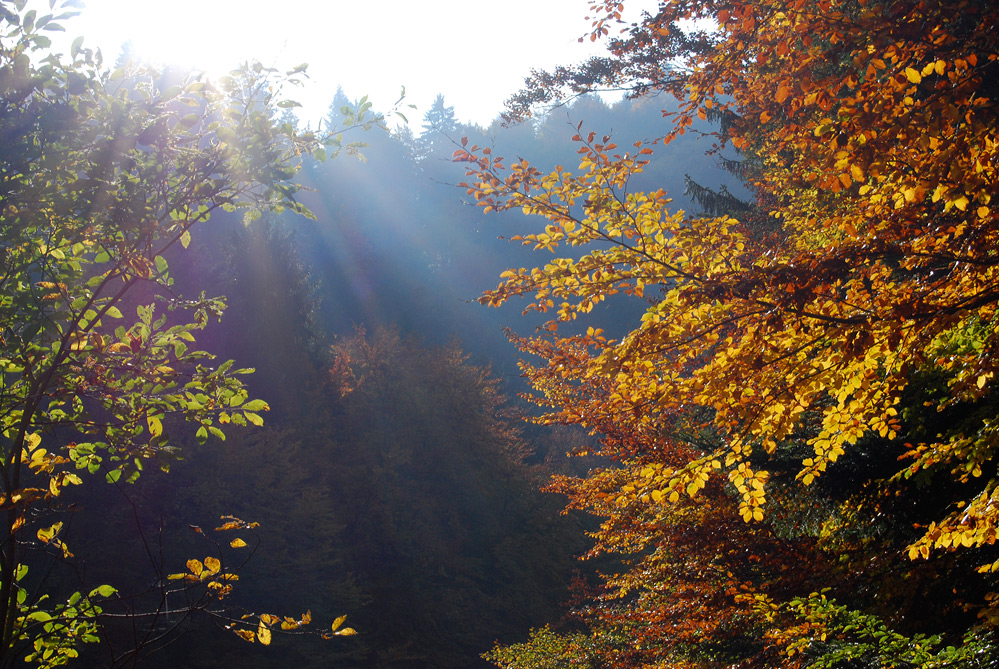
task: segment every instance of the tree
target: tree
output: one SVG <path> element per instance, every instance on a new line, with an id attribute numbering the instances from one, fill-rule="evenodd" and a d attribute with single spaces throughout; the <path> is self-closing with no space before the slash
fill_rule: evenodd
<path id="1" fill-rule="evenodd" d="M 0 497 L 4 511 L 0 525 L 0 666 L 24 659 L 49 667 L 77 656 L 76 644 L 96 641 L 102 600 L 113 601 L 116 590 L 107 585 L 57 601 L 45 588 L 50 564 L 73 556 L 59 535 L 70 509 L 59 501 L 62 492 L 96 474 L 114 483 L 136 480 L 145 466 L 167 467 L 176 453 L 168 434 L 189 425 L 201 442 L 211 435 L 223 440 L 222 424 L 260 424 L 267 404 L 249 398 L 232 361 L 216 365 L 208 354 L 195 348 L 195 333 L 225 307 L 222 298 L 185 299 L 175 293 L 166 256 L 188 247 L 192 232 L 219 210 L 244 209 L 251 219 L 264 210 L 309 213 L 295 198 L 300 187 L 293 181 L 301 155 L 320 148 L 319 138 L 276 121 L 283 78 L 258 64 L 233 73 L 218 85 L 128 64 L 111 72 L 102 69 L 99 55 L 74 40 L 68 57 L 47 53 L 50 42 L 43 32 L 61 29 L 59 22 L 73 15 L 61 2 L 50 16 L 24 10 L 24 2 L 0 3 L 4 34 L 0 55 L 0 257 L 2 261 L 0 312 Z M 234 577 L 224 555 L 191 560 L 176 581 L 205 589 L 216 602 L 227 594 Z M 264 616 L 237 634 L 265 642 L 281 619 Z M 246 530 L 248 525 L 234 519 L 222 526 Z"/>
<path id="2" fill-rule="evenodd" d="M 438 93 L 430 109 L 424 115 L 422 130 L 419 140 L 419 157 L 424 160 L 430 158 L 439 158 L 450 154 L 453 149 L 453 142 L 459 131 L 459 125 L 455 118 L 453 106 L 446 106 L 443 95 Z"/>
<path id="3" fill-rule="evenodd" d="M 553 256 L 544 266 L 509 270 L 482 301 L 493 306 L 528 295 L 528 310 L 556 313 L 548 336 L 520 343 L 548 362 L 526 369 L 548 411 L 542 422 L 580 424 L 602 435 L 602 452 L 622 466 L 563 484 L 577 505 L 607 517 L 596 547 L 639 556 L 628 573 L 606 578 L 600 604 L 581 611 L 589 625 L 613 641 L 592 652 L 617 667 L 682 661 L 698 667 L 740 662 L 748 666 L 839 666 L 837 662 L 926 666 L 938 661 L 978 667 L 994 651 L 996 544 L 999 490 L 994 434 L 997 292 L 996 72 L 999 44 L 989 28 L 999 17 L 993 3 L 853 0 L 668 2 L 611 42 L 612 57 L 534 77 L 514 103 L 516 113 L 602 83 L 675 94 L 682 103 L 660 141 L 668 144 L 702 118 L 720 117 L 716 149 L 741 152 L 741 172 L 756 194 L 755 212 L 694 218 L 672 209 L 666 193 L 629 190 L 653 150 L 641 144 L 622 154 L 610 138 L 579 132 L 580 170 L 541 172 L 522 159 L 509 164 L 473 146 L 455 154 L 470 163 L 468 191 L 486 211 L 516 208 L 545 219 L 544 229 L 518 239 Z M 705 602 L 717 612 L 750 602 L 732 625 L 764 631 L 759 643 L 721 645 L 733 627 L 695 618 L 689 608 L 660 615 L 641 592 L 674 595 L 699 583 L 681 564 L 660 557 L 678 538 L 708 533 L 696 555 L 721 570 Z M 559 334 L 597 304 L 626 296 L 650 300 L 640 323 L 619 340 L 607 339 L 596 325 L 573 337 Z M 792 545 L 836 559 L 821 575 L 844 606 L 814 592 L 811 577 L 783 578 Z M 732 567 L 730 545 L 746 547 L 745 561 L 768 536 L 776 538 L 758 571 L 741 576 Z M 905 578 L 923 583 L 946 613 L 932 621 L 906 596 Z M 595 3 L 594 39 L 620 20 L 620 2 Z M 673 629 L 647 638 L 642 632 L 660 620 L 698 628 L 692 637 Z M 713 513 L 719 505 L 757 529 L 747 537 Z M 717 26 L 697 32 L 683 27 L 702 18 Z M 898 640 L 877 650 L 876 638 Z"/>

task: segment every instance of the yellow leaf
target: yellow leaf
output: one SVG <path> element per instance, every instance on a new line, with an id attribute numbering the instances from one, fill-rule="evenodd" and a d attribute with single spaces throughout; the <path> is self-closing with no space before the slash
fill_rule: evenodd
<path id="1" fill-rule="evenodd" d="M 162 434 L 163 430 L 161 422 L 158 418 L 151 416 L 147 416 L 147 423 L 148 427 L 151 437 L 157 437 Z"/>
<path id="2" fill-rule="evenodd" d="M 262 620 L 258 625 L 256 634 L 257 638 L 262 645 L 268 645 L 271 643 L 271 639 L 272 635 L 270 629 L 263 624 Z"/>
<path id="3" fill-rule="evenodd" d="M 333 622 L 331 627 L 331 631 L 336 632 L 337 630 L 343 623 L 346 619 L 347 615 L 343 615 L 336 618 Z"/>
<path id="4" fill-rule="evenodd" d="M 230 546 L 234 548 L 241 548 L 247 546 L 246 542 L 240 538 L 235 538 L 230 542 Z"/>
<path id="5" fill-rule="evenodd" d="M 49 543 L 61 530 L 63 524 L 62 522 L 58 522 L 47 528 L 42 528 L 37 531 L 37 538 L 44 543 Z"/>
<path id="6" fill-rule="evenodd" d="M 203 565 L 199 560 L 195 559 L 189 559 L 186 563 L 186 565 L 191 572 L 198 576 L 200 576 L 203 571 Z"/>
<path id="7" fill-rule="evenodd" d="M 916 84 L 920 83 L 922 78 L 921 74 L 913 68 L 907 67 L 905 71 L 905 75 L 910 82 Z"/>
<path id="8" fill-rule="evenodd" d="M 220 571 L 221 567 L 221 562 L 216 558 L 210 556 L 205 558 L 204 563 L 204 567 L 212 574 L 216 574 Z"/>
<path id="9" fill-rule="evenodd" d="M 336 635 L 341 636 L 350 636 L 358 634 L 353 628 L 348 627 L 340 630 L 335 633 Z"/>
<path id="10" fill-rule="evenodd" d="M 235 634 L 244 640 L 248 642 L 253 643 L 256 638 L 254 634 L 251 630 L 239 629 L 233 630 Z"/>
<path id="11" fill-rule="evenodd" d="M 962 211 L 965 211 L 970 200 L 965 196 L 963 195 L 958 198 L 952 200 L 952 204 L 958 209 Z"/>

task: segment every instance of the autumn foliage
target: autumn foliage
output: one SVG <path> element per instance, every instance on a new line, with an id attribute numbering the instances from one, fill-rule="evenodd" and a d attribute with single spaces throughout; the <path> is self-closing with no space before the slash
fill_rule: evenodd
<path id="1" fill-rule="evenodd" d="M 579 169 L 542 173 L 521 158 L 510 164 L 473 145 L 455 153 L 469 165 L 468 193 L 487 211 L 513 209 L 544 218 L 544 226 L 517 239 L 551 256 L 536 268 L 511 268 L 481 301 L 492 306 L 523 296 L 530 310 L 553 314 L 547 333 L 515 342 L 543 362 L 524 365 L 548 424 L 579 424 L 599 438 L 599 451 L 619 464 L 584 478 L 554 481 L 574 506 L 604 517 L 593 551 L 625 555 L 621 573 L 606 575 L 591 601 L 577 609 L 589 632 L 559 637 L 538 633 L 528 645 L 496 649 L 490 658 L 502 666 L 540 666 L 565 652 L 582 666 L 854 666 L 974 666 L 990 654 L 992 626 L 999 621 L 995 579 L 999 517 L 996 404 L 999 213 L 997 209 L 998 9 L 994 3 L 854 0 L 736 1 L 670 1 L 610 41 L 611 57 L 576 69 L 536 75 L 513 104 L 522 115 L 534 104 L 607 83 L 674 94 L 680 105 L 666 116 L 661 144 L 692 130 L 699 118 L 718 120 L 715 150 L 739 153 L 738 170 L 756 200 L 750 216 L 696 216 L 672 208 L 666 192 L 635 192 L 628 187 L 653 152 L 641 143 L 628 152 L 579 128 Z M 642 320 L 620 339 L 607 338 L 590 312 L 605 299 L 645 299 Z M 619 23 L 620 2 L 593 5 L 595 36 Z M 586 333 L 566 334 L 582 317 Z"/>

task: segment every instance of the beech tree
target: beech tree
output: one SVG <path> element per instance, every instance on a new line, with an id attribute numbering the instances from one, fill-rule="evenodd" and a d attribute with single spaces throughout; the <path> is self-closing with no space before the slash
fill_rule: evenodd
<path id="1" fill-rule="evenodd" d="M 103 602 L 117 598 L 110 584 L 57 601 L 44 587 L 50 563 L 73 557 L 60 535 L 69 510 L 60 504 L 60 493 L 94 475 L 116 484 L 135 481 L 145 466 L 167 467 L 175 454 L 168 433 L 188 426 L 200 440 L 224 439 L 224 424 L 260 424 L 267 403 L 249 398 L 239 378 L 248 372 L 196 349 L 195 333 L 222 312 L 224 299 L 204 295 L 188 300 L 175 293 L 167 256 L 187 248 L 193 231 L 220 210 L 243 209 L 250 218 L 265 210 L 309 213 L 295 198 L 300 188 L 293 180 L 302 155 L 322 149 L 320 138 L 277 121 L 283 85 L 294 83 L 295 71 L 284 75 L 257 65 L 238 70 L 214 85 L 195 77 L 182 77 L 128 63 L 113 71 L 102 68 L 100 56 L 75 39 L 68 55 L 51 54 L 47 31 L 60 30 L 73 2 L 52 2 L 53 14 L 40 15 L 20 2 L 0 2 L 0 284 L 0 506 L 0 666 L 25 659 L 43 666 L 59 665 L 78 655 L 77 644 L 96 641 Z M 210 556 L 191 560 L 172 578 L 177 588 L 201 588 L 200 607 L 222 600 L 234 586 L 236 560 L 217 545 Z M 269 643 L 272 628 L 296 629 L 309 621 L 264 614 L 232 626 L 243 638 Z M 250 531 L 253 524 L 229 517 L 218 530 Z M 248 545 L 238 536 L 226 541 L 225 551 Z M 344 634 L 340 619 L 330 634 Z"/>
<path id="2" fill-rule="evenodd" d="M 740 662 L 753 666 L 980 665 L 993 651 L 992 628 L 999 619 L 995 580 L 999 487 L 994 434 L 997 294 L 997 129 L 995 3 L 851 0 L 670 0 L 610 41 L 612 55 L 577 68 L 536 74 L 512 101 L 514 113 L 605 83 L 674 94 L 682 103 L 659 138 L 666 146 L 703 117 L 721 120 L 715 150 L 739 152 L 739 169 L 757 199 L 753 212 L 695 218 L 672 208 L 666 192 L 632 192 L 628 185 L 654 151 L 641 143 L 628 152 L 579 128 L 579 169 L 542 173 L 523 159 L 507 163 L 472 145 L 454 156 L 470 164 L 468 192 L 486 211 L 515 209 L 544 218 L 544 226 L 517 239 L 552 257 L 534 268 L 512 268 L 481 301 L 494 306 L 525 295 L 529 310 L 554 314 L 546 335 L 519 341 L 546 362 L 524 367 L 546 412 L 541 422 L 580 424 L 600 437 L 600 452 L 619 461 L 620 467 L 556 484 L 577 506 L 606 517 L 595 549 L 636 556 L 627 573 L 607 577 L 594 607 L 580 609 L 596 639 L 588 645 L 536 635 L 561 653 L 568 644 L 595 666 L 711 666 Z M 575 335 L 564 331 L 602 301 L 630 297 L 650 301 L 640 323 L 619 339 L 606 339 L 598 323 Z M 904 601 L 906 580 L 951 593 L 937 622 Z M 593 4 L 593 39 L 620 23 L 621 2 Z M 824 565 L 796 551 L 835 559 L 817 581 L 809 569 L 793 574 L 794 563 Z M 524 648 L 511 647 L 491 656 L 503 666 L 526 666 Z M 695 601 L 717 615 L 682 606 L 684 594 L 698 591 Z M 725 520 L 723 509 L 756 530 L 745 534 Z M 730 643 L 740 633 L 756 637 L 755 643 Z"/>

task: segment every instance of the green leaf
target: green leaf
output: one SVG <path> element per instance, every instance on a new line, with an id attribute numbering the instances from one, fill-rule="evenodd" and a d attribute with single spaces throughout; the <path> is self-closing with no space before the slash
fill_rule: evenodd
<path id="1" fill-rule="evenodd" d="M 240 407 L 245 411 L 257 412 L 260 411 L 269 411 L 269 405 L 264 401 L 259 399 L 255 399 L 247 402 Z"/>
<path id="2" fill-rule="evenodd" d="M 105 585 L 98 586 L 98 587 L 91 591 L 89 596 L 93 597 L 98 595 L 105 598 L 110 597 L 117 592 L 117 589 L 109 585 Z"/>

